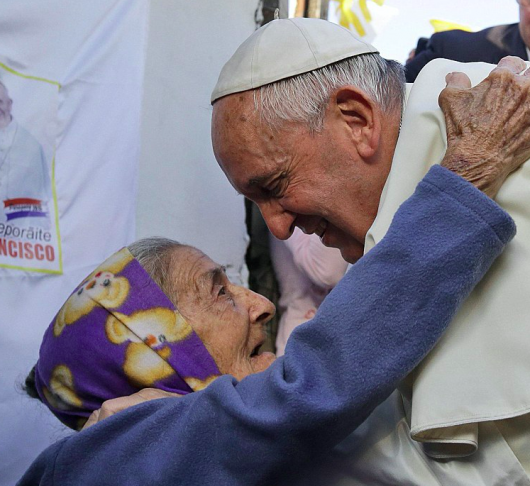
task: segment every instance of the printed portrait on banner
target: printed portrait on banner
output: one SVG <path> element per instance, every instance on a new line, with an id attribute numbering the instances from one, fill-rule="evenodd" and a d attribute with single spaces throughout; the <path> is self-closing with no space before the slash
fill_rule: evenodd
<path id="1" fill-rule="evenodd" d="M 58 83 L 19 72 L 9 67 L 7 63 L 0 62 L 0 268 L 4 268 L 3 272 L 62 273 L 62 267 L 54 174 L 58 95 L 60 87 Z"/>

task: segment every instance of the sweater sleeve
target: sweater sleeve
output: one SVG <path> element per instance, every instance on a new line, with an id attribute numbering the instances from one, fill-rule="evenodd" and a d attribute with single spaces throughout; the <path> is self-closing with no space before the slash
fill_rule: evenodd
<path id="1" fill-rule="evenodd" d="M 500 207 L 470 184 L 442 167 L 434 166 L 418 186 L 415 194 L 400 207 L 385 238 L 351 268 L 323 303 L 312 321 L 296 329 L 287 345 L 286 354 L 265 371 L 238 382 L 230 376 L 222 376 L 206 389 L 179 399 L 170 398 L 151 401 L 129 409 L 71 437 L 41 454 L 19 485 L 172 485 L 264 485 L 279 484 L 277 478 L 327 451 L 353 431 L 417 364 L 435 344 L 459 306 L 515 233 L 514 222 Z"/>

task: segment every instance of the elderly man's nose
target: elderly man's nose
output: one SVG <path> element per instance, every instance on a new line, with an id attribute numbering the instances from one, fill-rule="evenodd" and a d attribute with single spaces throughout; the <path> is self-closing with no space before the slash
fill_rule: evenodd
<path id="1" fill-rule="evenodd" d="M 271 233 L 277 238 L 281 240 L 286 240 L 291 236 L 294 229 L 294 224 L 296 217 L 293 213 L 285 210 L 277 203 L 271 202 L 273 203 L 260 204 L 259 207 L 263 217 Z"/>

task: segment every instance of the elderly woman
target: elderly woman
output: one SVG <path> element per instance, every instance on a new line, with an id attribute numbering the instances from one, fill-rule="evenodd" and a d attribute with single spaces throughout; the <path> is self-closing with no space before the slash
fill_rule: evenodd
<path id="1" fill-rule="evenodd" d="M 80 429 L 92 411 L 99 408 L 104 400 L 133 393 L 141 388 L 152 387 L 182 395 L 201 390 L 222 374 L 229 374 L 238 379 L 264 370 L 275 360 L 272 353 L 257 354 L 264 339 L 263 325 L 275 314 L 274 305 L 265 298 L 245 288 L 233 285 L 228 280 L 222 268 L 197 249 L 163 238 L 151 238 L 139 241 L 111 256 L 78 286 L 60 310 L 45 334 L 38 362 L 26 380 L 26 389 L 30 395 L 41 399 L 62 422 L 75 429 Z"/>
<path id="2" fill-rule="evenodd" d="M 120 413 L 51 446 L 38 457 L 19 485 L 218 484 L 295 484 L 288 474 L 319 466 L 325 458 L 331 471 L 334 464 L 328 453 L 341 442 L 337 453 L 359 448 L 358 441 L 342 441 L 362 423 L 434 345 L 462 301 L 515 234 L 511 218 L 490 199 L 460 177 L 439 166 L 430 170 L 411 198 L 399 209 L 385 238 L 349 271 L 320 307 L 314 319 L 295 330 L 281 359 L 257 352 L 263 339 L 262 327 L 274 310 L 264 298 L 228 282 L 222 268 L 196 249 L 160 240 L 137 243 L 110 258 L 74 291 L 46 333 L 34 376 L 39 396 L 61 420 L 77 429 L 108 398 L 129 394 L 146 386 L 186 395 L 149 401 Z M 388 477 L 386 484 L 441 484 L 428 469 L 429 481 L 409 480 L 415 474 L 405 464 L 400 477 Z"/>

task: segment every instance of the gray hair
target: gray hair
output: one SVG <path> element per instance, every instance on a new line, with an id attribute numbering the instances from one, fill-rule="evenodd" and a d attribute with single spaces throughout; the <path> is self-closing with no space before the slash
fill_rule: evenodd
<path id="1" fill-rule="evenodd" d="M 331 93 L 342 86 L 352 85 L 361 89 L 377 103 L 385 113 L 391 113 L 403 107 L 405 95 L 405 78 L 403 66 L 398 62 L 385 59 L 377 54 L 370 53 L 349 58 L 306 73 L 272 83 L 255 90 L 254 95 L 255 106 L 262 119 L 273 129 L 278 128 L 285 122 L 298 122 L 307 124 L 311 132 L 322 131 L 325 112 Z"/>
<path id="2" fill-rule="evenodd" d="M 128 246 L 128 249 L 140 264 L 168 297 L 176 307 L 177 305 L 177 290 L 169 272 L 174 256 L 174 250 L 189 247 L 176 241 L 162 237 L 151 237 L 138 240 Z"/>

